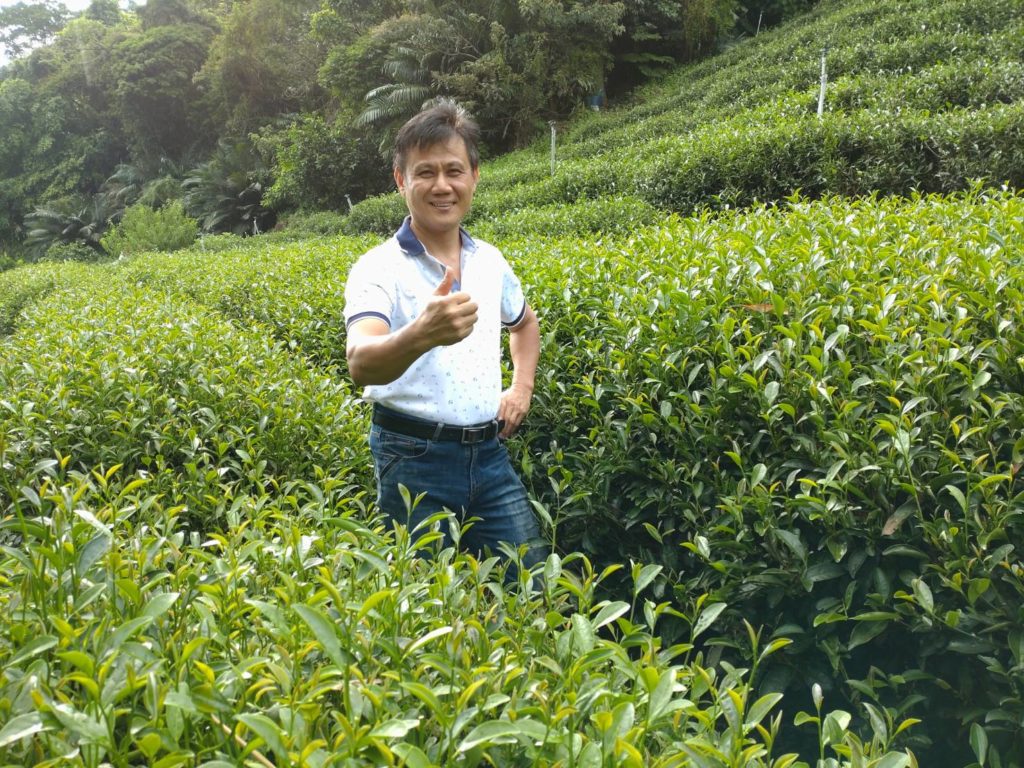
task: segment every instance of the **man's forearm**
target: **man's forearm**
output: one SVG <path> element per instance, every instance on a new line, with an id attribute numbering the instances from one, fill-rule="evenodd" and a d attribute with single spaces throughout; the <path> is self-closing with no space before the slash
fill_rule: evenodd
<path id="1" fill-rule="evenodd" d="M 540 343 L 539 322 L 532 308 L 527 307 L 526 314 L 520 324 L 510 332 L 510 355 L 513 367 L 513 376 L 511 386 L 532 394 L 534 388 L 536 371 L 539 359 L 540 349 Z"/>
<path id="2" fill-rule="evenodd" d="M 425 346 L 422 339 L 414 333 L 411 325 L 397 331 L 380 335 L 361 334 L 350 340 L 347 350 L 347 357 L 350 375 L 354 383 L 359 386 L 390 384 L 404 374 L 412 364 L 428 350 L 430 346 Z"/>

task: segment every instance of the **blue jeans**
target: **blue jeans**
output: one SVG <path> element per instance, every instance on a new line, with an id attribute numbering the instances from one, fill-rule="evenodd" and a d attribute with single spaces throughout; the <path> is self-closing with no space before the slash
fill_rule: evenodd
<path id="1" fill-rule="evenodd" d="M 379 507 L 392 519 L 413 529 L 426 518 L 445 509 L 454 513 L 458 521 L 467 522 L 477 517 L 461 537 L 460 546 L 480 556 L 488 549 L 497 553 L 497 544 L 504 542 L 517 547 L 526 543 L 528 549 L 523 555 L 523 566 L 531 567 L 546 557 L 545 547 L 539 539 L 539 526 L 528 499 L 525 487 L 513 468 L 505 445 L 497 438 L 470 445 L 463 445 L 457 442 L 428 440 L 391 431 L 374 424 L 370 433 L 370 446 L 375 465 Z M 412 498 L 425 494 L 410 514 L 399 491 L 399 483 L 407 488 Z M 451 533 L 445 530 L 445 546 L 453 545 Z"/>

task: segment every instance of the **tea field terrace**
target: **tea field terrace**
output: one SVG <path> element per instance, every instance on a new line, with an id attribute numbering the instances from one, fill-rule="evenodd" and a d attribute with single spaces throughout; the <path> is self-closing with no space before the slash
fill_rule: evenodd
<path id="1" fill-rule="evenodd" d="M 436 565 L 413 557 L 375 518 L 365 417 L 344 371 L 343 289 L 348 268 L 373 238 L 292 242 L 211 240 L 198 250 L 90 267 L 35 266 L 0 274 L 0 312 L 11 332 L 0 345 L 4 654 L 2 746 L 9 762 L 72 753 L 140 758 L 235 760 L 255 750 L 324 765 L 325 754 L 426 756 L 421 764 L 466 764 L 527 750 L 542 765 L 597 749 L 626 762 L 630 745 L 646 764 L 674 765 L 711 744 L 722 765 L 748 764 L 729 749 L 772 751 L 773 729 L 729 731 L 728 688 L 761 716 L 780 711 L 781 750 L 817 750 L 812 724 L 794 727 L 796 713 L 816 711 L 808 692 L 817 683 L 829 705 L 850 712 L 830 720 L 836 747 L 855 729 L 875 753 L 910 746 L 924 761 L 937 754 L 1019 761 L 1020 531 L 1024 347 L 1021 334 L 1021 197 L 979 189 L 949 198 L 793 200 L 780 207 L 668 220 L 616 236 L 572 233 L 572 218 L 597 219 L 607 202 L 579 203 L 553 218 L 565 236 L 496 239 L 522 276 L 543 325 L 542 357 L 533 410 L 513 450 L 555 550 L 542 596 L 506 590 L 492 562 L 446 552 Z M 509 645 L 537 655 L 486 668 L 488 695 L 455 727 L 456 712 L 467 707 L 450 682 Z M 551 686 L 579 706 L 583 678 L 595 680 L 586 707 L 568 719 L 523 693 Z M 429 668 L 449 681 L 440 691 L 415 687 Z M 397 650 L 371 664 L 366 653 L 388 641 Z M 423 599 L 431 606 L 395 626 L 398 616 Z M 763 655 L 753 676 L 727 670 Z M 351 658 L 374 672 L 353 683 Z M 625 687 L 617 674 L 650 682 L 645 689 Z M 676 703 L 708 695 L 684 713 Z M 449 654 L 439 670 L 434 640 Z"/>

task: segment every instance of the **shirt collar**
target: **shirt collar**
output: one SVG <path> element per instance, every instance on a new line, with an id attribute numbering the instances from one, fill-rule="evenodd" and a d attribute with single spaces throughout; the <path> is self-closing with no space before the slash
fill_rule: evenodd
<path id="1" fill-rule="evenodd" d="M 399 246 L 405 253 L 411 256 L 416 256 L 426 252 L 425 248 L 414 233 L 411 224 L 411 216 L 407 216 L 395 235 Z M 464 228 L 460 227 L 461 243 L 461 248 L 464 253 L 473 253 L 476 249 L 476 244 Z"/>

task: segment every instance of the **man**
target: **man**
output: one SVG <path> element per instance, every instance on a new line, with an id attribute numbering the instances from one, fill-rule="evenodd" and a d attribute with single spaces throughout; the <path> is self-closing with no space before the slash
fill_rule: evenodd
<path id="1" fill-rule="evenodd" d="M 530 545 L 538 537 L 538 526 L 524 489 L 499 438 L 508 438 L 518 429 L 530 406 L 540 345 L 538 318 L 525 300 L 519 280 L 496 248 L 472 239 L 461 227 L 479 179 L 478 127 L 460 107 L 446 101 L 409 119 L 395 138 L 393 174 L 410 214 L 392 239 L 364 254 L 352 268 L 346 288 L 347 359 L 353 382 L 364 387 L 364 399 L 374 403 L 370 444 L 375 464 L 380 508 L 390 517 L 412 527 L 445 507 L 471 523 L 460 543 L 471 551 L 495 550 L 498 544 Z M 514 376 L 508 390 L 501 390 L 501 327 L 508 328 Z M 399 491 L 400 484 L 422 499 L 410 515 Z M 524 560 L 529 567 L 542 558 L 541 548 L 529 545 Z"/>

